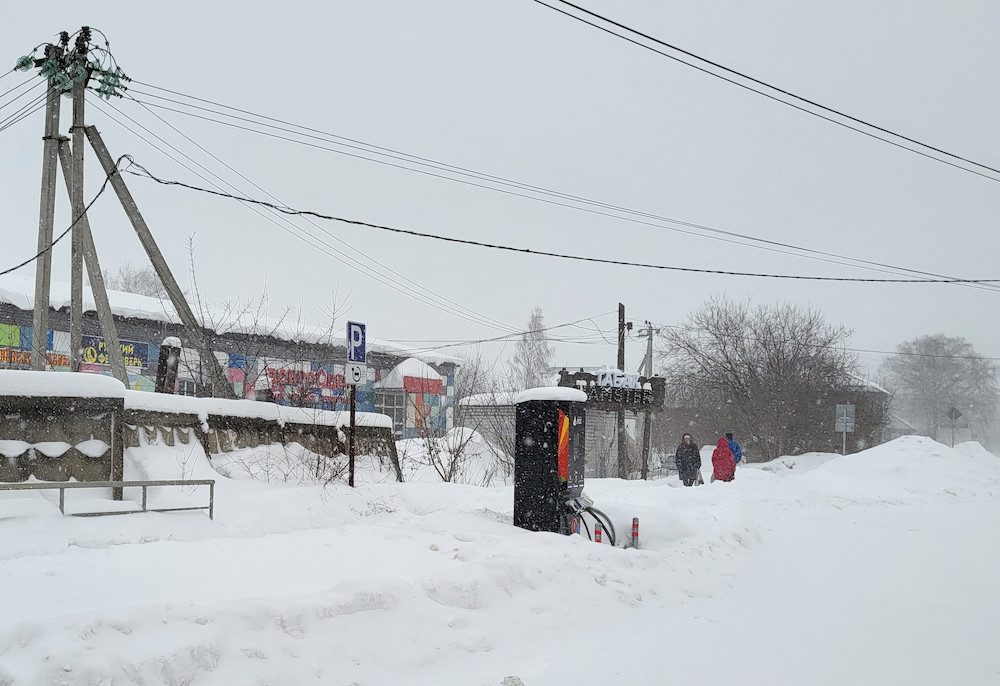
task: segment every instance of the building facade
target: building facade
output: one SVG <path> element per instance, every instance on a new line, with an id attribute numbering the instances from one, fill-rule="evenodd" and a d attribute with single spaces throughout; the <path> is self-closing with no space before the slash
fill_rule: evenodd
<path id="1" fill-rule="evenodd" d="M 222 332 L 205 327 L 206 338 L 236 397 L 272 401 L 278 404 L 330 410 L 346 410 L 349 406 L 348 386 L 344 378 L 347 350 L 343 338 L 330 335 L 298 334 L 272 322 L 256 326 L 229 326 Z M 428 434 L 438 436 L 454 426 L 452 402 L 459 359 L 441 355 L 410 355 L 407 350 L 376 341 L 369 342 L 367 379 L 357 388 L 356 410 L 383 413 L 393 418 L 395 435 L 400 438 Z M 128 386 L 135 390 L 154 391 L 161 342 L 170 336 L 182 340 L 175 394 L 201 396 L 212 395 L 211 365 L 202 360 L 169 304 L 156 298 L 108 292 L 128 375 Z M 0 280 L 0 369 L 30 369 L 35 341 L 30 293 L 34 285 L 22 280 L 14 284 Z M 45 332 L 46 370 L 70 371 L 70 316 L 66 301 L 53 296 L 49 313 L 49 330 Z M 94 310 L 84 312 L 81 372 L 111 375 L 108 353 Z M 53 284 L 54 295 L 59 293 L 59 284 Z"/>

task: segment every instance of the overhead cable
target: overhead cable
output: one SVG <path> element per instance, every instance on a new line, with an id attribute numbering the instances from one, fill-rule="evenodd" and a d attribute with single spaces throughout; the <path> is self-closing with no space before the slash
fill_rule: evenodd
<path id="1" fill-rule="evenodd" d="M 111 173 L 107 174 L 101 187 L 92 200 L 86 204 L 80 214 L 72 223 L 44 248 L 35 255 L 18 264 L 4 270 L 0 272 L 0 276 L 6 275 L 24 267 L 34 262 L 50 251 L 63 238 L 85 217 L 88 211 L 104 192 L 114 173 L 117 173 L 119 166 L 124 156 L 118 158 Z"/>
<path id="2" fill-rule="evenodd" d="M 986 165 L 874 124 L 798 95 L 702 57 L 575 4 L 566 0 L 548 0 L 568 6 L 615 27 L 683 54 L 713 67 L 760 85 L 793 99 L 934 152 L 1000 175 L 1000 169 Z M 551 5 L 543 0 L 532 0 L 538 4 L 564 15 L 697 70 L 808 114 L 916 154 L 999 183 L 1000 178 L 949 161 L 859 128 L 794 103 L 694 64 L 635 40 L 567 11 Z"/>
<path id="3" fill-rule="evenodd" d="M 413 280 L 374 257 L 357 249 L 351 244 L 316 224 L 311 219 L 305 218 L 309 223 L 330 237 L 342 246 L 356 254 L 356 258 L 344 257 L 352 261 L 368 261 L 413 287 L 424 292 L 433 300 L 439 301 L 443 304 L 452 306 L 458 311 L 464 311 L 468 314 L 493 328 L 511 330 L 513 327 L 464 306 L 452 299 L 437 293 L 425 286 Z M 268 196 L 274 201 L 280 203 L 279 199 L 241 173 L 154 112 L 147 107 L 147 111 L 198 148 L 255 188 Z M 409 288 L 396 280 L 392 280 L 404 288 Z M 383 273 L 383 278 L 392 279 L 388 274 Z M 129 99 L 139 102 L 129 95 Z"/>
<path id="4" fill-rule="evenodd" d="M 1000 279 L 970 279 L 962 278 L 932 279 L 884 279 L 780 274 L 718 270 L 634 262 L 576 255 L 470 240 L 399 228 L 325 214 L 310 210 L 302 210 L 244 196 L 239 196 L 178 181 L 162 179 L 154 175 L 131 158 L 129 164 L 123 171 L 168 186 L 176 186 L 203 193 L 269 208 L 287 215 L 302 215 L 415 237 L 478 247 L 546 257 L 648 269 L 747 277 L 819 281 L 871 283 L 955 283 L 988 284 L 1000 283 Z"/>
<path id="5" fill-rule="evenodd" d="M 252 206 L 250 208 L 282 230 L 303 241 L 320 252 L 341 262 L 346 266 L 367 276 L 413 299 L 436 308 L 444 312 L 482 326 L 497 328 L 487 317 L 467 308 L 463 308 L 468 314 L 450 306 L 445 302 L 433 301 L 430 296 L 441 297 L 428 290 L 429 296 L 405 287 L 371 267 L 351 258 L 319 237 L 282 218 L 288 225 L 281 225 L 276 219 Z M 221 187 L 157 145 L 116 118 L 107 106 L 98 101 L 98 109 L 111 120 L 136 136 L 173 161 L 217 188 Z M 167 146 L 231 187 L 233 186 L 211 171 L 127 115 L 118 111 L 122 115 Z M 508 329 L 513 327 L 503 326 Z"/>
<path id="6" fill-rule="evenodd" d="M 293 123 L 137 81 L 150 88 L 280 124 L 279 126 L 149 93 L 145 95 L 199 110 L 347 148 L 356 152 L 349 152 L 275 134 L 182 110 L 132 98 L 136 102 L 146 107 L 154 107 L 261 135 L 380 164 L 480 188 L 660 229 L 819 261 L 892 274 L 902 272 L 943 279 L 954 278 L 949 275 L 930 272 L 814 249 L 649 213 L 457 166 Z M 386 157 L 397 161 L 432 168 L 435 172 L 364 156 L 358 152 Z M 970 288 L 996 290 L 994 285 L 970 284 L 955 281 L 957 285 Z M 455 178 L 446 174 L 462 175 L 474 180 Z M 533 193 L 550 196 L 558 200 L 536 197 Z M 570 203 L 580 203 L 591 207 L 581 207 Z M 495 188 L 494 183 L 509 188 Z M 630 215 L 621 217 L 617 212 Z M 657 222 L 674 225 L 665 226 Z"/>

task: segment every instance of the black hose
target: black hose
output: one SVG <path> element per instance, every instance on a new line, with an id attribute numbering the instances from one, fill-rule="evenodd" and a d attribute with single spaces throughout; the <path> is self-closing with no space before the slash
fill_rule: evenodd
<path id="1" fill-rule="evenodd" d="M 609 517 L 601 511 L 592 507 L 588 507 L 584 509 L 592 515 L 598 522 L 600 522 L 608 533 L 609 544 L 614 547 L 616 544 L 616 533 L 613 525 Z"/>

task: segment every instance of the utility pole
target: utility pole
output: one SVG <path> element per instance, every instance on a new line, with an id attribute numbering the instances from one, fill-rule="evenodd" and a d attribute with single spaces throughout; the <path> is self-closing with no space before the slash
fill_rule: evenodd
<path id="1" fill-rule="evenodd" d="M 48 76 L 43 144 L 43 160 L 38 238 L 38 251 L 41 255 L 36 266 L 33 321 L 31 369 L 45 371 L 46 363 L 52 256 L 51 249 L 53 234 L 60 112 L 60 95 L 55 86 L 54 72 Z M 61 59 L 64 49 L 54 45 L 47 45 L 45 51 L 46 60 Z"/>
<path id="2" fill-rule="evenodd" d="M 96 127 L 91 125 L 85 128 L 86 135 L 113 187 L 125 211 L 166 291 L 171 302 L 199 353 L 202 362 L 208 367 L 216 397 L 235 398 L 235 395 L 219 362 L 209 347 L 201 326 L 187 302 L 181 289 L 172 274 L 155 240 L 115 164 Z"/>
<path id="3" fill-rule="evenodd" d="M 651 435 L 651 428 L 652 412 L 649 408 L 644 411 L 641 477 L 645 481 L 648 477 L 648 471 Z M 642 368 L 643 374 L 647 382 L 652 375 L 653 365 L 653 336 L 655 331 L 649 321 L 645 321 L 645 327 L 638 332 L 639 336 L 647 335 L 647 349 Z"/>
<path id="4" fill-rule="evenodd" d="M 32 369 L 45 370 L 46 360 L 51 263 L 57 167 L 61 162 L 70 197 L 73 218 L 72 229 L 70 354 L 72 371 L 79 371 L 81 363 L 83 298 L 83 269 L 86 265 L 112 370 L 116 378 L 127 384 L 127 374 L 89 223 L 84 212 L 84 138 L 88 139 L 169 296 L 175 309 L 211 375 L 214 395 L 231 398 L 235 396 L 221 365 L 212 352 L 200 323 L 193 314 L 96 128 L 85 124 L 85 98 L 88 85 L 92 79 L 99 81 L 96 91 L 100 98 L 120 97 L 128 78 L 117 65 L 104 66 L 107 50 L 91 52 L 91 28 L 83 26 L 77 34 L 73 49 L 69 48 L 70 34 L 61 31 L 58 45 L 46 44 L 43 57 L 37 59 L 34 53 L 18 58 L 15 68 L 22 72 L 36 67 L 48 82 L 39 229 L 32 345 Z M 73 95 L 72 146 L 59 134 L 60 94 Z"/>
<path id="5" fill-rule="evenodd" d="M 101 329 L 104 336 L 113 376 L 128 387 L 127 372 L 103 277 L 87 214 L 79 214 L 78 224 L 72 229 L 75 237 L 79 231 L 82 253 L 88 275 Z M 69 141 L 63 137 L 60 142 L 59 153 L 64 179 L 72 201 L 73 190 L 71 181 L 73 161 Z M 82 316 L 80 341 L 72 347 L 78 351 L 82 346 Z M 73 143 L 74 152 L 78 144 Z M 75 371 L 79 371 L 78 363 Z"/>
<path id="6" fill-rule="evenodd" d="M 72 220 L 77 223 L 83 213 L 84 203 L 84 162 L 83 133 L 86 84 L 83 79 L 72 85 L 72 98 L 73 104 L 71 133 L 73 146 L 71 156 L 71 174 L 67 175 L 64 169 L 64 175 L 69 183 Z M 71 240 L 71 308 L 70 349 L 71 371 L 79 371 L 82 351 L 83 277 L 83 248 L 82 231 L 78 223 L 73 225 Z M 89 35 L 81 31 L 76 40 L 72 66 L 86 68 Z"/>
<path id="7" fill-rule="evenodd" d="M 617 450 L 617 472 L 619 478 L 627 479 L 631 471 L 628 456 L 627 435 L 625 421 L 625 407 L 621 404 L 617 410 L 617 432 L 616 436 Z M 619 302 L 618 354 L 617 359 L 617 370 L 625 372 L 625 347 L 626 331 L 631 329 L 631 322 L 625 322 L 625 305 Z"/>

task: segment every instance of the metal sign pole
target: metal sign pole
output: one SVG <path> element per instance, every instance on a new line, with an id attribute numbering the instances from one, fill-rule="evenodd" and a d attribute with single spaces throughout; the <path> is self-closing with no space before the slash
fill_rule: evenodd
<path id="1" fill-rule="evenodd" d="M 356 419 L 356 386 L 352 385 L 350 391 L 350 418 L 349 441 L 349 486 L 354 488 L 355 482 L 355 441 Z"/>

